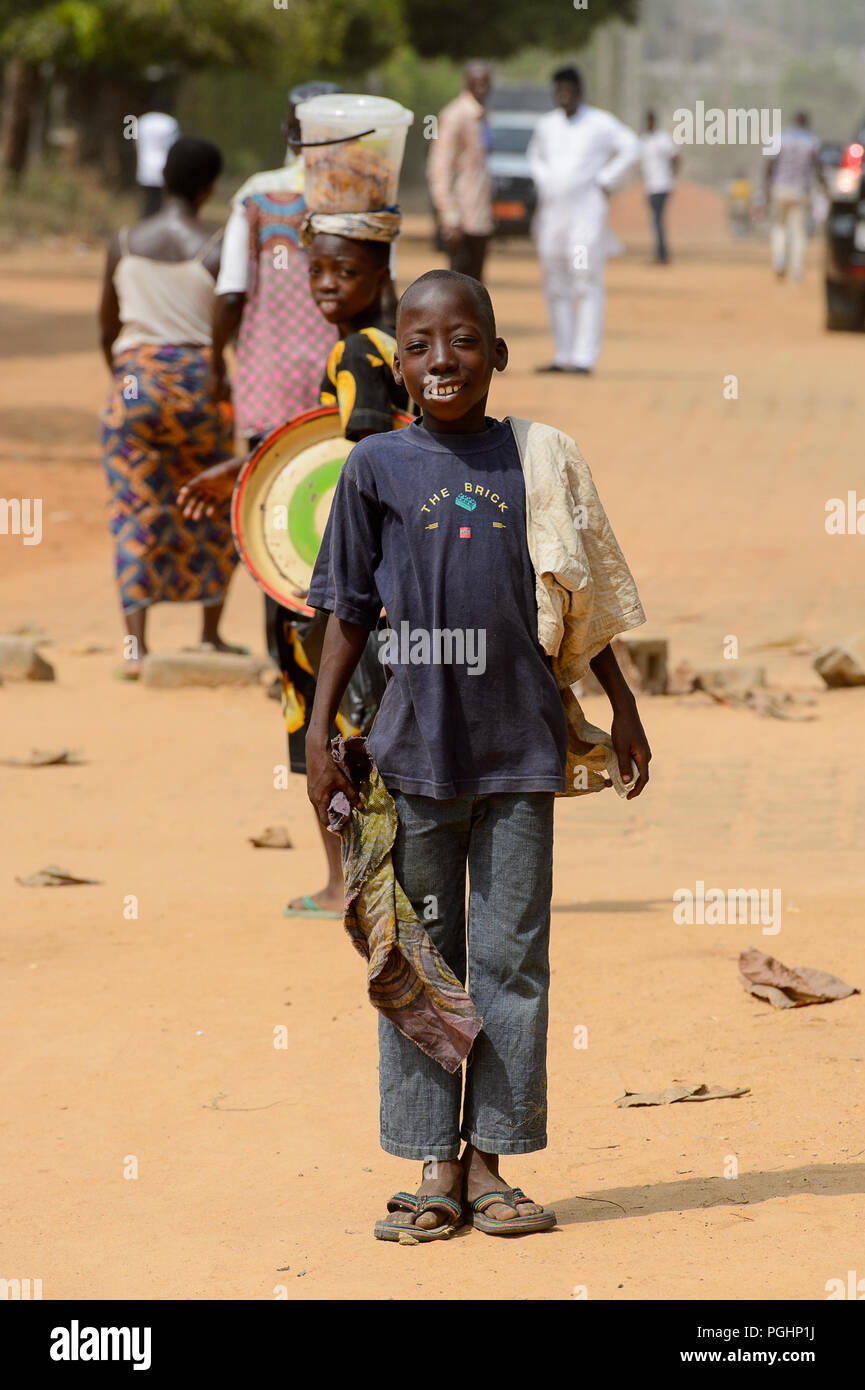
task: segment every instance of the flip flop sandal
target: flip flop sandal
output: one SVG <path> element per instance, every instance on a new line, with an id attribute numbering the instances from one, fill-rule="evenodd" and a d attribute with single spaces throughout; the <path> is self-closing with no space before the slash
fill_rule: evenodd
<path id="1" fill-rule="evenodd" d="M 520 1188 L 509 1188 L 504 1191 L 484 1194 L 471 1203 L 472 1223 L 475 1228 L 486 1234 L 496 1236 L 506 1236 L 539 1232 L 551 1229 L 557 1224 L 555 1212 L 550 1210 L 535 1214 L 519 1215 L 504 1221 L 486 1217 L 482 1214 L 492 1205 L 499 1201 L 510 1207 L 516 1212 L 518 1202 L 527 1202 L 531 1201 Z"/>
<path id="2" fill-rule="evenodd" d="M 285 905 L 282 916 L 291 918 L 317 918 L 342 920 L 345 914 L 341 911 L 325 910 L 318 906 L 310 895 L 304 895 L 302 900 L 306 906 L 302 908 L 295 908 L 290 905 Z"/>
<path id="3" fill-rule="evenodd" d="M 448 1197 L 428 1194 L 420 1196 L 404 1192 L 398 1192 L 387 1203 L 388 1212 L 409 1211 L 418 1216 L 427 1211 L 439 1212 L 448 1218 L 445 1224 L 429 1229 L 419 1228 L 415 1225 L 396 1224 L 383 1219 L 376 1222 L 374 1228 L 374 1238 L 398 1242 L 401 1236 L 407 1234 L 420 1243 L 448 1238 L 461 1224 L 462 1208 L 460 1203 Z"/>

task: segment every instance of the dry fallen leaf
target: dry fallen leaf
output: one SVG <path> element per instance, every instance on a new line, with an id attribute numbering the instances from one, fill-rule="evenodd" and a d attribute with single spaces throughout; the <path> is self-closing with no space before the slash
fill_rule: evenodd
<path id="1" fill-rule="evenodd" d="M 798 1007 L 842 999 L 860 991 L 827 972 L 807 967 L 789 967 L 753 947 L 739 955 L 740 980 L 747 991 L 777 1007 Z"/>
<path id="2" fill-rule="evenodd" d="M 637 1093 L 626 1092 L 615 1101 L 616 1106 L 623 1108 L 662 1105 L 687 1101 L 703 1101 L 724 1098 L 735 1098 L 749 1093 L 749 1088 L 731 1088 L 718 1085 L 708 1086 L 704 1083 L 698 1084 L 681 1084 L 653 1092 Z"/>

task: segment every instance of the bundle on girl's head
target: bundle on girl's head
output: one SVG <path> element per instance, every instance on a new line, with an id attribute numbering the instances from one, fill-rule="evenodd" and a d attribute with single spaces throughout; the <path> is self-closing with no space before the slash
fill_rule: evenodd
<path id="1" fill-rule="evenodd" d="M 355 240 L 391 242 L 398 234 L 400 222 L 397 194 L 407 126 L 413 121 L 413 113 L 388 99 L 352 94 L 332 94 L 313 98 L 298 105 L 297 112 L 301 127 L 305 177 L 305 198 L 309 213 L 301 233 L 302 242 L 307 246 L 317 232 L 329 233 Z"/>
<path id="2" fill-rule="evenodd" d="M 392 242 L 399 233 L 401 218 L 400 210 L 396 207 L 366 212 L 338 213 L 309 212 L 300 229 L 300 241 L 303 246 L 308 247 L 317 233 L 336 235 L 352 240 L 386 242 Z"/>

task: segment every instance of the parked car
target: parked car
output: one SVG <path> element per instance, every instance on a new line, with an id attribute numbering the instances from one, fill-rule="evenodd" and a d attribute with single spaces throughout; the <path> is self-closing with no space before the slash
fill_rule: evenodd
<path id="1" fill-rule="evenodd" d="M 494 110 L 489 113 L 490 143 L 489 165 L 492 183 L 492 204 L 496 235 L 528 235 L 536 203 L 536 192 L 525 153 L 539 116 L 538 112 Z"/>
<path id="2" fill-rule="evenodd" d="M 863 159 L 865 155 L 865 120 L 863 120 L 853 141 L 845 146 L 823 146 L 819 156 L 828 189 L 829 205 L 825 229 L 826 241 L 825 281 L 827 330 L 865 331 L 865 180 L 863 176 Z"/>

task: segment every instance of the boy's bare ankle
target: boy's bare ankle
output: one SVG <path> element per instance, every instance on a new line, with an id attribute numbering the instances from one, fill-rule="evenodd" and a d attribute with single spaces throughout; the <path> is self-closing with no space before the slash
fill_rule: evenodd
<path id="1" fill-rule="evenodd" d="M 427 1160 L 424 1164 L 421 1180 L 421 1188 L 428 1191 L 446 1192 L 462 1181 L 462 1168 L 458 1159 L 452 1160 Z"/>

